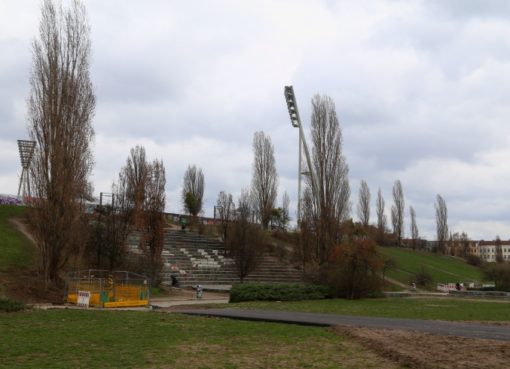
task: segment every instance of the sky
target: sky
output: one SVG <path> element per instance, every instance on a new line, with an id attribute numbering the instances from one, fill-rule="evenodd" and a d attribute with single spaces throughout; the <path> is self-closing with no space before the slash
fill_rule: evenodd
<path id="1" fill-rule="evenodd" d="M 435 200 L 438 193 L 446 200 L 450 231 L 467 233 L 473 239 L 510 238 L 510 28 L 510 2 L 503 0 L 419 0 L 337 1 L 330 0 L 180 1 L 85 0 L 92 38 L 91 77 L 97 100 L 93 121 L 95 166 L 92 179 L 95 194 L 109 192 L 132 147 L 143 145 L 150 159 L 162 159 L 166 169 L 167 212 L 182 212 L 181 193 L 183 174 L 189 164 L 202 168 L 205 178 L 205 215 L 211 217 L 219 190 L 239 196 L 241 189 L 250 187 L 253 157 L 252 142 L 254 132 L 263 130 L 273 141 L 279 181 L 278 204 L 284 191 L 289 193 L 291 218 L 295 219 L 297 203 L 298 130 L 291 126 L 283 94 L 284 85 L 293 85 L 305 131 L 309 134 L 312 97 L 317 93 L 330 96 L 335 103 L 343 137 L 343 152 L 348 162 L 353 219 L 357 220 L 356 203 L 361 179 L 367 181 L 372 193 L 371 222 L 375 222 L 375 200 L 378 189 L 383 193 L 389 220 L 393 183 L 398 179 L 402 182 L 406 204 L 405 235 L 410 236 L 409 205 L 415 208 L 421 238 L 435 239 Z M 31 45 L 38 32 L 40 0 L 0 0 L 0 193 L 16 195 L 21 172 L 16 139 L 28 139 L 26 102 L 30 92 L 29 78 L 32 61 Z"/>

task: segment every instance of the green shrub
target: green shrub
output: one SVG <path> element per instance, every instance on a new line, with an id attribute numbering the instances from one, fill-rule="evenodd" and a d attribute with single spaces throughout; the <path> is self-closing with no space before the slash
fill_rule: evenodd
<path id="1" fill-rule="evenodd" d="M 510 264 L 504 263 L 493 263 L 489 264 L 486 264 L 483 269 L 483 272 L 486 280 L 493 281 L 495 282 L 495 289 L 498 291 L 510 291 Z"/>
<path id="2" fill-rule="evenodd" d="M 316 299 L 322 299 L 330 297 L 330 291 L 328 287 L 318 285 L 304 284 L 291 284 L 293 283 L 280 284 L 245 283 L 243 284 L 237 284 L 233 285 L 230 294 L 230 302 L 253 301 L 294 301 Z"/>
<path id="3" fill-rule="evenodd" d="M 0 297 L 0 312 L 16 312 L 18 311 L 25 310 L 27 307 L 24 303 L 3 298 Z"/>

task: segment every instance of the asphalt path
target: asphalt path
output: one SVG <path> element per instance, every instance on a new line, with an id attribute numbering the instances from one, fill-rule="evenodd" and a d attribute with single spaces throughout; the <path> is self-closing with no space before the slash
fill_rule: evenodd
<path id="1" fill-rule="evenodd" d="M 431 320 L 408 319 L 373 317 L 313 313 L 261 310 L 235 309 L 228 308 L 224 309 L 194 309 L 181 311 L 181 313 L 191 315 L 219 317 L 244 320 L 273 322 L 317 326 L 338 326 L 363 327 L 381 329 L 393 329 L 415 331 L 441 335 L 456 336 L 472 338 L 510 341 L 510 326 L 500 326 L 487 324 L 467 323 Z"/>

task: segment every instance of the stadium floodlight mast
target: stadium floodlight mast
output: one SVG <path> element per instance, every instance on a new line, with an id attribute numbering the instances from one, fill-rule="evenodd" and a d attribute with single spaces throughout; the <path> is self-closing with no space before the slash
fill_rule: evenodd
<path id="1" fill-rule="evenodd" d="M 22 166 L 22 171 L 18 191 L 17 197 L 19 198 L 21 193 L 23 197 L 30 196 L 30 185 L 29 170 L 32 159 L 34 153 L 36 142 L 28 140 L 17 140 L 20 157 L 20 159 Z"/>
<path id="2" fill-rule="evenodd" d="M 313 172 L 308 148 L 302 126 L 295 96 L 293 86 L 285 86 L 284 93 L 290 117 L 292 126 L 299 129 L 299 147 L 298 180 L 298 202 L 297 221 L 298 227 L 300 227 L 301 215 L 301 178 L 304 174 L 310 177 L 312 188 L 312 192 L 315 192 L 315 180 Z M 306 160 L 307 170 L 303 170 L 302 163 L 302 151 L 304 150 Z"/>

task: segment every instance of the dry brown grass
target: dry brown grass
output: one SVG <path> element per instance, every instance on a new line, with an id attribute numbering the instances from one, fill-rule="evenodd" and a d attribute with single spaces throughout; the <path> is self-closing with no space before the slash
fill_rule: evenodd
<path id="1" fill-rule="evenodd" d="M 389 359 L 396 363 L 412 368 L 427 369 L 502 369 L 510 367 L 510 343 L 502 341 L 443 336 L 397 330 L 380 330 L 365 328 L 353 328 L 337 327 L 333 329 L 340 334 L 348 336 L 368 349 L 384 358 Z"/>
<path id="2" fill-rule="evenodd" d="M 302 342 L 296 344 L 276 345 L 272 342 L 257 342 L 250 345 L 240 345 L 234 343 L 230 346 L 210 344 L 198 344 L 194 346 L 178 346 L 173 349 L 179 351 L 178 358 L 165 366 L 154 366 L 153 368 L 163 369 L 176 368 L 241 368 L 245 369 L 256 368 L 284 368 L 288 369 L 307 368 L 367 368 L 388 369 L 399 368 L 400 365 L 367 350 L 358 343 L 351 340 L 344 340 L 339 344 L 320 339 L 312 341 Z"/>

